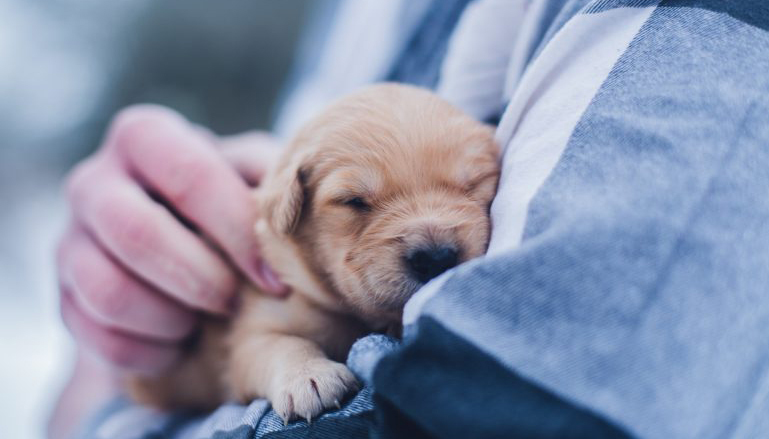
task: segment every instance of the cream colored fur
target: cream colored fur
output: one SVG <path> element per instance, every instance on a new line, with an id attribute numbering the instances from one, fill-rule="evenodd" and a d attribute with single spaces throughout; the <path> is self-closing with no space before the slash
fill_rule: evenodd
<path id="1" fill-rule="evenodd" d="M 233 322 L 208 320 L 196 349 L 166 376 L 134 379 L 133 394 L 140 401 L 164 407 L 211 408 L 232 397 L 243 402 L 265 396 L 286 422 L 299 416 L 309 420 L 328 408 L 337 407 L 346 395 L 359 385 L 343 362 L 352 343 L 366 333 L 398 328 L 404 302 L 422 285 L 410 277 L 404 265 L 404 255 L 413 248 L 434 243 L 450 243 L 458 248 L 461 262 L 483 254 L 489 237 L 488 209 L 498 181 L 498 152 L 490 127 L 480 124 L 429 92 L 409 86 L 386 84 L 372 86 L 335 103 L 301 130 L 255 195 L 264 216 L 255 226 L 266 258 L 293 292 L 287 300 L 275 299 L 250 288 L 242 292 L 243 303 Z"/>

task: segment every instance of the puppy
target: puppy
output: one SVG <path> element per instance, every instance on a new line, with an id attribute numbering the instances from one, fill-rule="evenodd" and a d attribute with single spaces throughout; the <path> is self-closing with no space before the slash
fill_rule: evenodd
<path id="1" fill-rule="evenodd" d="M 275 411 L 286 421 L 300 417 L 310 420 L 326 409 L 339 406 L 342 399 L 359 384 L 343 362 L 353 342 L 366 333 L 399 328 L 403 306 L 410 296 L 431 278 L 486 251 L 490 228 L 488 210 L 498 182 L 498 151 L 491 128 L 476 121 L 429 92 L 411 86 L 385 84 L 372 86 L 336 102 L 302 129 L 254 195 L 263 215 L 255 227 L 265 257 L 293 292 L 287 300 L 275 299 L 250 288 L 243 292 L 240 313 L 230 322 L 208 320 L 195 350 L 167 376 L 135 379 L 132 388 L 135 399 L 158 406 L 206 409 L 233 398 L 246 403 L 257 397 L 268 397 Z"/>

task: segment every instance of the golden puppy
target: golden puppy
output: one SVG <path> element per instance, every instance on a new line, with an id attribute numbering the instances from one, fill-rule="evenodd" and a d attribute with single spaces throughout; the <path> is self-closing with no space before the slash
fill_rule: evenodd
<path id="1" fill-rule="evenodd" d="M 498 152 L 491 130 L 425 90 L 403 85 L 386 84 L 369 87 L 337 102 L 301 130 L 255 195 L 264 216 L 255 226 L 266 258 L 294 293 L 284 301 L 250 290 L 243 292 L 243 305 L 233 322 L 208 321 L 195 352 L 167 376 L 136 379 L 132 393 L 141 401 L 168 407 L 209 408 L 231 398 L 246 402 L 258 397 L 268 397 L 277 413 L 286 421 L 300 416 L 309 419 L 334 406 L 358 384 L 343 362 L 354 340 L 367 333 L 398 327 L 404 303 L 424 283 L 448 269 L 485 251 L 489 236 L 488 209 L 498 181 Z"/>

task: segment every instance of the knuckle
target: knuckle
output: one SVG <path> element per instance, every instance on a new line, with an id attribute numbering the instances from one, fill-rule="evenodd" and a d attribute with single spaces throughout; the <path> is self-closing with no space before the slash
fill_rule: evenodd
<path id="1" fill-rule="evenodd" d="M 93 307 L 105 318 L 111 321 L 119 321 L 126 313 L 130 306 L 130 292 L 126 287 L 126 283 L 118 278 L 103 276 L 96 276 L 90 284 L 86 287 L 91 289 L 89 296 Z"/>
<path id="2" fill-rule="evenodd" d="M 119 131 L 132 127 L 136 125 L 146 127 L 155 125 L 173 120 L 178 120 L 179 116 L 172 110 L 159 105 L 149 104 L 139 104 L 129 106 L 119 111 L 113 119 L 112 124 L 112 129 Z"/>
<path id="3" fill-rule="evenodd" d="M 123 150 L 145 140 L 146 136 L 156 132 L 169 124 L 177 123 L 181 118 L 171 110 L 157 105 L 142 104 L 132 106 L 120 111 L 113 120 L 110 130 L 114 145 L 118 150 Z"/>
<path id="4" fill-rule="evenodd" d="M 125 315 L 130 305 L 130 285 L 126 277 L 111 267 L 101 265 L 97 270 L 79 265 L 73 273 L 74 282 L 78 287 L 82 296 L 97 313 L 108 320 L 113 321 L 118 320 Z"/>
<path id="5" fill-rule="evenodd" d="M 111 241 L 113 251 L 130 260 L 144 257 L 153 246 L 155 236 L 151 221 L 142 220 L 142 214 L 138 211 L 129 211 L 123 208 L 117 200 L 107 199 L 102 201 L 95 210 L 95 221 L 104 227 L 105 238 Z"/>
<path id="6" fill-rule="evenodd" d="M 169 178 L 169 182 L 164 192 L 169 202 L 175 205 L 184 205 L 192 201 L 196 195 L 201 193 L 201 187 L 212 180 L 214 176 L 210 165 L 204 161 L 199 159 L 188 159 L 184 160 L 179 160 L 168 164 Z"/>
<path id="7" fill-rule="evenodd" d="M 135 261 L 144 259 L 152 247 L 154 239 L 152 239 L 153 233 L 150 227 L 146 224 L 133 217 L 126 217 L 114 222 L 114 243 L 116 247 L 127 260 Z"/>
<path id="8" fill-rule="evenodd" d="M 99 185 L 91 185 L 93 177 L 94 169 L 97 165 L 93 157 L 82 161 L 75 166 L 66 177 L 64 185 L 66 198 L 76 205 L 81 199 L 84 193 Z"/>
<path id="9" fill-rule="evenodd" d="M 151 234 L 150 227 L 145 223 L 139 220 L 137 217 L 128 215 L 129 216 L 121 216 L 120 219 L 114 218 L 114 222 L 117 234 L 121 241 L 132 246 L 141 246 L 145 243 L 148 242 Z"/>

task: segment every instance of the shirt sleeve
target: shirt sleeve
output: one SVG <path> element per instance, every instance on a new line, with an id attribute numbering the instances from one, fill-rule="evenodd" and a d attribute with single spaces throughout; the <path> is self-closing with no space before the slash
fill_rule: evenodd
<path id="1" fill-rule="evenodd" d="M 762 3 L 621 1 L 567 2 L 540 40 L 501 119 L 497 136 L 504 149 L 500 187 L 492 208 L 493 231 L 489 256 L 454 269 L 418 293 L 407 306 L 404 349 L 384 358 L 374 373 L 375 402 L 381 416 L 427 437 L 472 437 L 475 430 L 485 437 L 613 437 L 739 438 L 769 437 L 769 344 L 767 340 L 769 275 L 769 80 L 769 10 Z M 395 428 L 387 437 L 408 437 Z"/>

